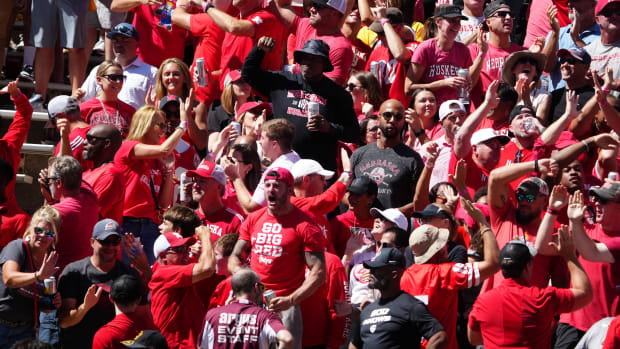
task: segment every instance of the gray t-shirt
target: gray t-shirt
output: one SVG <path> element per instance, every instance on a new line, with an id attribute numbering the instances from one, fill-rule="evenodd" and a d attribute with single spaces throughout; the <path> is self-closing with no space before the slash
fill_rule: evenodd
<path id="1" fill-rule="evenodd" d="M 415 188 L 418 179 L 424 166 L 423 162 L 419 154 L 415 151 L 402 143 L 392 148 L 379 149 L 376 142 L 357 149 L 353 154 L 351 158 L 351 165 L 354 170 L 354 176 L 357 177 L 367 176 L 376 182 L 378 186 L 378 193 L 377 198 L 384 208 L 397 208 L 412 202 Z"/>
<path id="2" fill-rule="evenodd" d="M 599 38 L 585 47 L 585 49 L 591 57 L 590 69 L 598 71 L 599 76 L 603 74 L 607 65 L 613 69 L 613 79 L 619 79 L 620 77 L 620 54 L 620 40 L 617 41 L 611 44 L 603 44 Z M 620 94 L 618 91 L 612 91 L 611 95 L 617 98 Z"/>
<path id="3" fill-rule="evenodd" d="M 17 288 L 9 288 L 1 281 L 0 282 L 0 319 L 12 322 L 29 322 L 34 323 L 34 300 L 33 285 Z M 0 255 L 0 279 L 3 280 L 2 271 L 2 267 L 6 261 L 15 261 L 19 266 L 19 272 L 31 273 L 33 272 L 25 245 L 23 239 L 17 239 L 10 242 L 2 251 Z M 44 306 L 43 299 L 44 286 L 43 282 L 36 282 L 37 299 L 39 299 L 39 311 Z"/>
<path id="4" fill-rule="evenodd" d="M 468 38 L 473 34 L 477 33 L 478 29 L 480 25 L 484 20 L 484 16 L 477 17 L 466 15 L 463 11 L 462 15 L 468 18 L 467 20 L 461 20 L 461 26 L 455 41 L 462 42 Z"/>

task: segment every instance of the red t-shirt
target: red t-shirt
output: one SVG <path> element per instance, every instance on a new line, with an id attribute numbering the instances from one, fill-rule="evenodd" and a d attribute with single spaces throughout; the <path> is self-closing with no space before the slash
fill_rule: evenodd
<path id="1" fill-rule="evenodd" d="M 13 201 L 8 201 L 0 205 L 0 251 L 11 241 L 22 237 L 28 226 L 31 219 L 29 215 L 25 212 Z"/>
<path id="2" fill-rule="evenodd" d="M 200 209 L 194 210 L 200 219 L 202 225 L 209 227 L 211 232 L 211 239 L 213 243 L 222 236 L 227 234 L 238 233 L 240 227 L 244 220 L 243 216 L 239 214 L 231 209 L 223 207 L 207 216 L 202 214 Z"/>
<path id="3" fill-rule="evenodd" d="M 347 80 L 349 76 L 353 59 L 353 55 L 352 46 L 348 39 L 338 30 L 335 34 L 325 35 L 318 35 L 316 29 L 310 25 L 310 18 L 296 16 L 296 17 L 291 26 L 290 31 L 296 35 L 295 50 L 302 49 L 304 45 L 308 40 L 315 39 L 320 39 L 326 43 L 330 49 L 329 58 L 331 63 L 334 68 L 331 72 L 324 73 L 325 76 L 334 80 L 338 84 L 342 86 Z"/>
<path id="4" fill-rule="evenodd" d="M 346 300 L 345 286 L 348 289 L 348 282 L 345 270 L 339 257 L 330 253 L 325 253 L 326 271 L 326 282 L 314 293 L 299 304 L 301 309 L 303 320 L 303 334 L 302 347 L 308 347 L 330 343 L 329 348 L 338 348 L 340 344 L 344 343 L 346 339 L 343 335 L 345 327 L 346 318 L 336 316 L 335 307 L 335 300 Z M 310 273 L 306 267 L 306 276 Z"/>
<path id="5" fill-rule="evenodd" d="M 590 280 L 594 294 L 592 301 L 585 307 L 568 314 L 563 314 L 559 322 L 566 323 L 582 331 L 586 331 L 597 321 L 605 317 L 615 316 L 620 314 L 620 292 L 618 292 L 617 285 L 620 285 L 620 233 L 606 232 L 599 223 L 590 228 L 586 227 L 586 232 L 591 239 L 598 242 L 604 243 L 615 259 L 616 263 L 609 263 L 589 262 L 579 255 L 579 260 Z"/>
<path id="6" fill-rule="evenodd" d="M 134 312 L 126 314 L 124 313 L 119 314 L 111 321 L 99 329 L 93 338 L 92 349 L 122 349 L 126 347 L 120 343 L 121 341 L 133 339 L 143 330 L 157 330 L 152 320 L 149 316 L 145 316 L 139 312 Z"/>
<path id="7" fill-rule="evenodd" d="M 494 46 L 490 43 L 488 43 L 488 50 L 486 55 L 483 59 L 483 65 L 480 74 L 480 78 L 477 84 L 473 88 L 471 94 L 472 102 L 477 106 L 482 102 L 486 90 L 493 80 L 501 80 L 501 72 L 505 60 L 511 53 L 525 50 L 527 49 L 514 43 L 511 43 L 509 48 L 506 49 Z M 480 50 L 479 49 L 477 43 L 473 43 L 467 46 L 469 50 L 471 61 L 475 60 Z"/>
<path id="8" fill-rule="evenodd" d="M 449 342 L 446 348 L 457 349 L 458 345 L 456 337 L 456 324 L 458 308 L 458 290 L 469 288 L 479 285 L 481 281 L 478 263 L 444 263 L 442 264 L 413 264 L 403 273 L 400 283 L 401 289 L 425 303 L 429 311 L 440 323 L 448 334 Z"/>
<path id="9" fill-rule="evenodd" d="M 106 124 L 115 126 L 125 138 L 128 135 L 132 117 L 136 110 L 134 107 L 120 100 L 114 101 L 104 101 L 97 97 L 88 100 L 80 105 L 80 113 L 85 122 L 93 126 L 101 124 Z"/>
<path id="10" fill-rule="evenodd" d="M 82 177 L 84 181 L 91 185 L 97 197 L 100 208 L 100 212 L 101 218 L 109 218 L 114 220 L 120 224 L 122 222 L 125 191 L 125 178 L 122 172 L 117 168 L 113 162 L 111 162 L 91 170 L 85 171 Z"/>
<path id="11" fill-rule="evenodd" d="M 0 159 L 4 159 L 10 163 L 16 175 L 21 159 L 20 153 L 23 145 L 27 137 L 32 117 L 33 110 L 26 96 L 20 93 L 18 97 L 13 100 L 16 109 L 13 121 L 4 135 L 0 139 Z M 14 195 L 15 181 L 11 181 L 5 188 L 5 196 L 7 200 L 12 202 L 17 206 Z"/>
<path id="12" fill-rule="evenodd" d="M 70 145 L 73 157 L 79 161 L 85 171 L 86 170 L 92 168 L 92 162 L 82 159 L 83 144 L 86 138 L 86 135 L 91 128 L 91 125 L 86 127 L 73 129 L 69 134 Z M 60 153 L 60 141 L 56 147 L 54 154 L 55 157 L 58 157 Z"/>
<path id="13" fill-rule="evenodd" d="M 275 41 L 275 45 L 272 52 L 266 54 L 261 65 L 261 69 L 269 71 L 277 71 L 281 70 L 281 50 L 286 39 L 287 31 L 280 21 L 268 9 L 258 8 L 253 12 L 249 13 L 239 19 L 250 21 L 254 25 L 255 31 L 255 35 L 251 37 L 235 35 L 227 32 L 224 37 L 221 52 L 222 52 L 220 66 L 221 71 L 220 87 L 223 91 L 225 78 L 229 71 L 241 68 L 246 57 L 251 50 L 261 37 L 266 36 L 272 37 Z"/>
<path id="14" fill-rule="evenodd" d="M 331 219 L 330 222 L 332 237 L 332 242 L 337 255 L 341 258 L 343 256 L 345 251 L 347 242 L 352 235 L 363 231 L 367 235 L 369 235 L 373 227 L 374 221 L 374 217 L 364 220 L 358 220 L 352 210 L 350 210 Z"/>
<path id="15" fill-rule="evenodd" d="M 485 169 L 478 166 L 475 162 L 472 157 L 472 151 L 470 150 L 469 154 L 464 157 L 466 164 L 466 185 L 471 197 L 473 198 L 475 193 L 479 188 L 484 187 L 488 185 L 488 180 L 490 172 Z M 460 159 L 457 159 L 453 148 L 451 151 L 449 165 L 449 174 L 454 174 L 455 172 L 457 161 Z"/>
<path id="16" fill-rule="evenodd" d="M 404 64 L 397 61 L 391 53 L 388 47 L 384 46 L 379 42 L 374 48 L 368 59 L 365 70 L 373 73 L 379 82 L 384 98 L 395 98 L 405 105 L 407 105 L 408 100 L 404 93 L 404 88 L 405 78 L 409 64 Z M 406 44 L 404 47 L 413 53 L 420 43 L 414 41 Z"/>
<path id="17" fill-rule="evenodd" d="M 223 202 L 226 207 L 229 208 L 243 216 L 245 218 L 247 215 L 241 206 L 235 190 L 234 187 L 230 181 L 227 181 L 225 188 L 225 193 L 222 199 Z M 252 192 L 249 193 L 252 194 Z"/>
<path id="18" fill-rule="evenodd" d="M 196 348 L 197 340 L 201 330 L 206 310 L 192 282 L 192 273 L 195 263 L 185 265 L 159 265 L 155 270 L 149 285 L 151 292 L 151 309 L 154 323 L 166 339 L 170 348 Z"/>
<path id="19" fill-rule="evenodd" d="M 53 206 L 60 212 L 61 221 L 67 224 L 61 224 L 58 234 L 58 242 L 55 246 L 59 256 L 58 261 L 58 265 L 62 271 L 67 264 L 84 258 L 92 254 L 91 239 L 94 226 L 99 220 L 99 206 L 97 201 L 97 197 L 91 186 L 83 180 L 81 187 L 78 193 L 73 196 L 66 197 Z"/>
<path id="20" fill-rule="evenodd" d="M 173 24 L 170 31 L 159 25 L 160 21 L 160 17 L 155 15 L 155 11 L 160 5 L 140 5 L 131 10 L 134 12 L 133 25 L 141 35 L 138 41 L 138 54 L 144 62 L 158 68 L 165 59 L 175 57 L 182 60 L 184 56 L 185 43 L 188 32 L 184 29 Z"/>
<path id="21" fill-rule="evenodd" d="M 219 70 L 220 66 L 221 50 L 225 32 L 213 21 L 209 15 L 205 13 L 190 15 L 190 31 L 193 36 L 198 38 L 198 42 L 195 49 L 194 60 L 190 68 L 191 76 L 194 77 L 194 88 L 197 100 L 208 105 L 220 95 L 219 81 L 219 77 L 211 77 L 212 72 Z M 204 64 L 207 86 L 203 87 L 198 86 L 196 76 L 194 73 L 195 66 L 197 58 L 204 58 Z"/>
<path id="22" fill-rule="evenodd" d="M 366 63 L 371 52 L 372 48 L 365 44 L 364 42 L 357 38 L 356 37 L 353 41 L 349 40 L 351 45 L 353 53 L 353 58 L 351 66 L 351 72 L 360 71 L 365 71 Z"/>
<path id="23" fill-rule="evenodd" d="M 293 207 L 292 211 L 284 215 L 276 217 L 269 214 L 268 208 L 263 208 L 250 214 L 241 226 L 239 240 L 245 240 L 251 243 L 251 267 L 256 271 L 266 288 L 274 290 L 277 296 L 285 296 L 289 295 L 302 285 L 304 280 L 305 252 L 325 252 L 325 241 L 322 233 L 309 216 L 298 208 Z"/>
<path id="24" fill-rule="evenodd" d="M 150 178 L 152 175 L 155 192 L 157 196 L 161 182 L 160 171 L 154 160 L 131 160 L 129 156 L 138 141 L 125 141 L 121 146 L 117 152 L 114 159 L 114 163 L 122 172 L 126 180 L 126 186 L 124 202 L 123 216 L 127 216 L 139 218 L 150 218 L 156 223 L 158 219 L 158 215 L 150 186 Z"/>
<path id="25" fill-rule="evenodd" d="M 233 298 L 233 293 L 231 285 L 232 274 L 225 279 L 219 282 L 216 287 L 211 296 L 207 310 L 207 311 L 217 307 L 223 306 Z"/>
<path id="26" fill-rule="evenodd" d="M 574 295 L 570 289 L 561 289 L 553 287 L 539 288 L 531 285 L 525 280 L 505 279 L 493 289 L 479 296 L 472 309 L 469 319 L 469 326 L 473 331 L 481 331 L 485 348 L 491 349 L 512 347 L 517 348 L 547 349 L 551 347 L 551 335 L 555 324 L 554 317 L 559 314 L 571 311 L 574 303 Z"/>
<path id="27" fill-rule="evenodd" d="M 208 310 L 208 307 L 213 293 L 217 288 L 217 287 L 226 277 L 222 275 L 218 275 L 214 273 L 214 274 L 207 278 L 195 284 L 194 285 L 197 293 L 201 299 L 203 304 L 204 308 Z"/>
<path id="28" fill-rule="evenodd" d="M 185 132 L 182 137 L 182 138 L 174 149 L 173 151 L 175 158 L 175 169 L 182 168 L 186 170 L 191 170 L 196 169 L 200 162 L 200 157 L 197 152 L 194 148 L 187 132 Z M 161 137 L 160 144 L 165 142 L 166 139 L 165 135 Z"/>
<path id="29" fill-rule="evenodd" d="M 473 63 L 466 46 L 459 42 L 455 42 L 453 48 L 447 52 L 442 50 L 437 46 L 436 39 L 429 39 L 420 44 L 415 51 L 410 62 L 424 66 L 425 69 L 420 80 L 421 83 L 429 83 L 458 75 L 459 68 L 469 68 Z M 457 90 L 452 88 L 445 87 L 433 91 L 437 97 L 437 106 L 449 99 L 457 99 Z"/>
<path id="30" fill-rule="evenodd" d="M 614 349 L 620 347 L 620 315 L 618 315 L 609 325 L 607 333 L 602 349 Z"/>
<path id="31" fill-rule="evenodd" d="M 510 137 L 509 133 L 510 129 L 510 123 L 508 119 L 501 121 L 489 120 L 491 119 L 484 118 L 477 130 L 478 130 L 486 128 L 491 128 L 494 130 L 498 132 L 498 134 L 504 135 Z M 475 108 L 472 109 L 475 110 Z"/>

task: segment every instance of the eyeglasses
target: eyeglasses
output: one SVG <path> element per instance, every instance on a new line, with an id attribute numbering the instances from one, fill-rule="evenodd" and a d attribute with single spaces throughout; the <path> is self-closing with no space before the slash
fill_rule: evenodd
<path id="1" fill-rule="evenodd" d="M 260 283 L 256 283 L 256 285 L 257 285 L 260 292 L 263 293 L 265 289 L 265 285 L 259 282 Z"/>
<path id="2" fill-rule="evenodd" d="M 184 245 L 183 246 L 173 247 L 167 249 L 166 251 L 167 255 L 168 253 L 177 254 L 183 254 L 187 253 L 188 249 L 188 247 Z"/>
<path id="3" fill-rule="evenodd" d="M 374 126 L 376 127 L 373 127 L 369 129 L 367 129 L 367 133 L 375 133 L 379 131 L 379 127 L 378 126 Z"/>
<path id="4" fill-rule="evenodd" d="M 126 77 L 122 74 L 107 74 L 102 76 L 105 77 L 110 81 L 117 82 L 123 82 L 125 78 Z"/>
<path id="5" fill-rule="evenodd" d="M 344 85 L 344 88 L 351 91 L 355 89 L 356 88 L 362 88 L 362 86 L 353 84 L 354 83 L 348 83 Z"/>
<path id="6" fill-rule="evenodd" d="M 520 202 L 525 200 L 530 203 L 533 203 L 536 199 L 537 195 L 533 194 L 526 194 L 518 192 L 517 191 L 516 196 L 517 200 Z"/>
<path id="7" fill-rule="evenodd" d="M 512 13 L 509 11 L 499 11 L 495 13 L 492 17 L 496 17 L 505 18 L 510 15 L 510 17 L 513 17 Z"/>
<path id="8" fill-rule="evenodd" d="M 90 135 L 86 135 L 86 138 L 87 142 L 92 144 L 93 143 L 98 140 L 104 140 L 108 138 L 106 137 L 102 137 Z"/>
<path id="9" fill-rule="evenodd" d="M 562 57 L 559 62 L 561 63 L 559 64 L 567 63 L 571 65 L 573 65 L 582 62 L 572 57 Z"/>
<path id="10" fill-rule="evenodd" d="M 104 240 L 101 240 L 97 239 L 98 242 L 103 246 L 116 246 L 120 245 L 122 239 L 119 237 L 112 237 Z"/>
<path id="11" fill-rule="evenodd" d="M 45 230 L 42 228 L 38 227 L 34 227 L 34 232 L 36 235 L 40 235 L 45 234 L 46 237 L 50 238 L 54 238 L 56 235 L 57 234 L 53 231 L 49 230 Z"/>
<path id="12" fill-rule="evenodd" d="M 386 121 L 388 121 L 392 118 L 394 118 L 394 120 L 399 121 L 403 119 L 404 117 L 404 115 L 400 113 L 384 112 L 383 111 L 382 116 Z"/>
<path id="13" fill-rule="evenodd" d="M 599 14 L 600 15 L 610 18 L 608 17 L 612 17 L 614 14 L 619 15 L 620 15 L 620 8 L 618 7 L 611 7 L 609 6 L 600 11 Z"/>
<path id="14" fill-rule="evenodd" d="M 45 177 L 46 184 L 47 183 L 51 182 L 49 181 L 54 181 L 59 179 L 59 177 Z"/>

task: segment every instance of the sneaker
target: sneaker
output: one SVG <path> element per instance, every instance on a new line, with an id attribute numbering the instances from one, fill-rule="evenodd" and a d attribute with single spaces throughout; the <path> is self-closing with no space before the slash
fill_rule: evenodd
<path id="1" fill-rule="evenodd" d="M 33 94 L 33 95 L 29 100 L 29 101 L 33 108 L 33 111 L 38 112 L 45 112 L 46 110 L 44 106 L 44 100 L 41 94 Z"/>
<path id="2" fill-rule="evenodd" d="M 32 66 L 30 65 L 24 65 L 21 72 L 19 73 L 19 77 L 24 80 L 31 82 L 35 81 L 34 80 L 34 71 Z"/>

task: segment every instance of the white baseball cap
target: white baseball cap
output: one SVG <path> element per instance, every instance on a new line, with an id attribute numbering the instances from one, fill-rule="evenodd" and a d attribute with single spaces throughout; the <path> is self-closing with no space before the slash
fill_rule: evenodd
<path id="1" fill-rule="evenodd" d="M 408 224 L 407 219 L 404 214 L 397 209 L 392 208 L 384 210 L 383 211 L 376 208 L 371 208 L 370 213 L 373 217 L 378 218 L 383 218 L 393 223 L 400 228 L 406 231 L 408 228 Z"/>
<path id="2" fill-rule="evenodd" d="M 447 100 L 441 104 L 439 111 L 439 120 L 441 121 L 449 114 L 456 111 L 460 110 L 464 112 L 466 112 L 465 106 L 458 100 Z"/>
<path id="3" fill-rule="evenodd" d="M 498 138 L 502 145 L 506 144 L 511 140 L 508 136 L 500 134 L 495 130 L 491 128 L 483 128 L 485 129 L 480 129 L 473 134 L 471 138 L 471 143 L 469 144 L 476 145 L 485 142 L 494 138 Z"/>
<path id="4" fill-rule="evenodd" d="M 329 170 L 324 169 L 317 161 L 310 159 L 301 159 L 292 166 L 291 172 L 294 178 L 297 179 L 307 175 L 314 174 L 318 174 L 322 176 L 326 179 L 330 179 L 334 174 L 334 172 Z"/>

